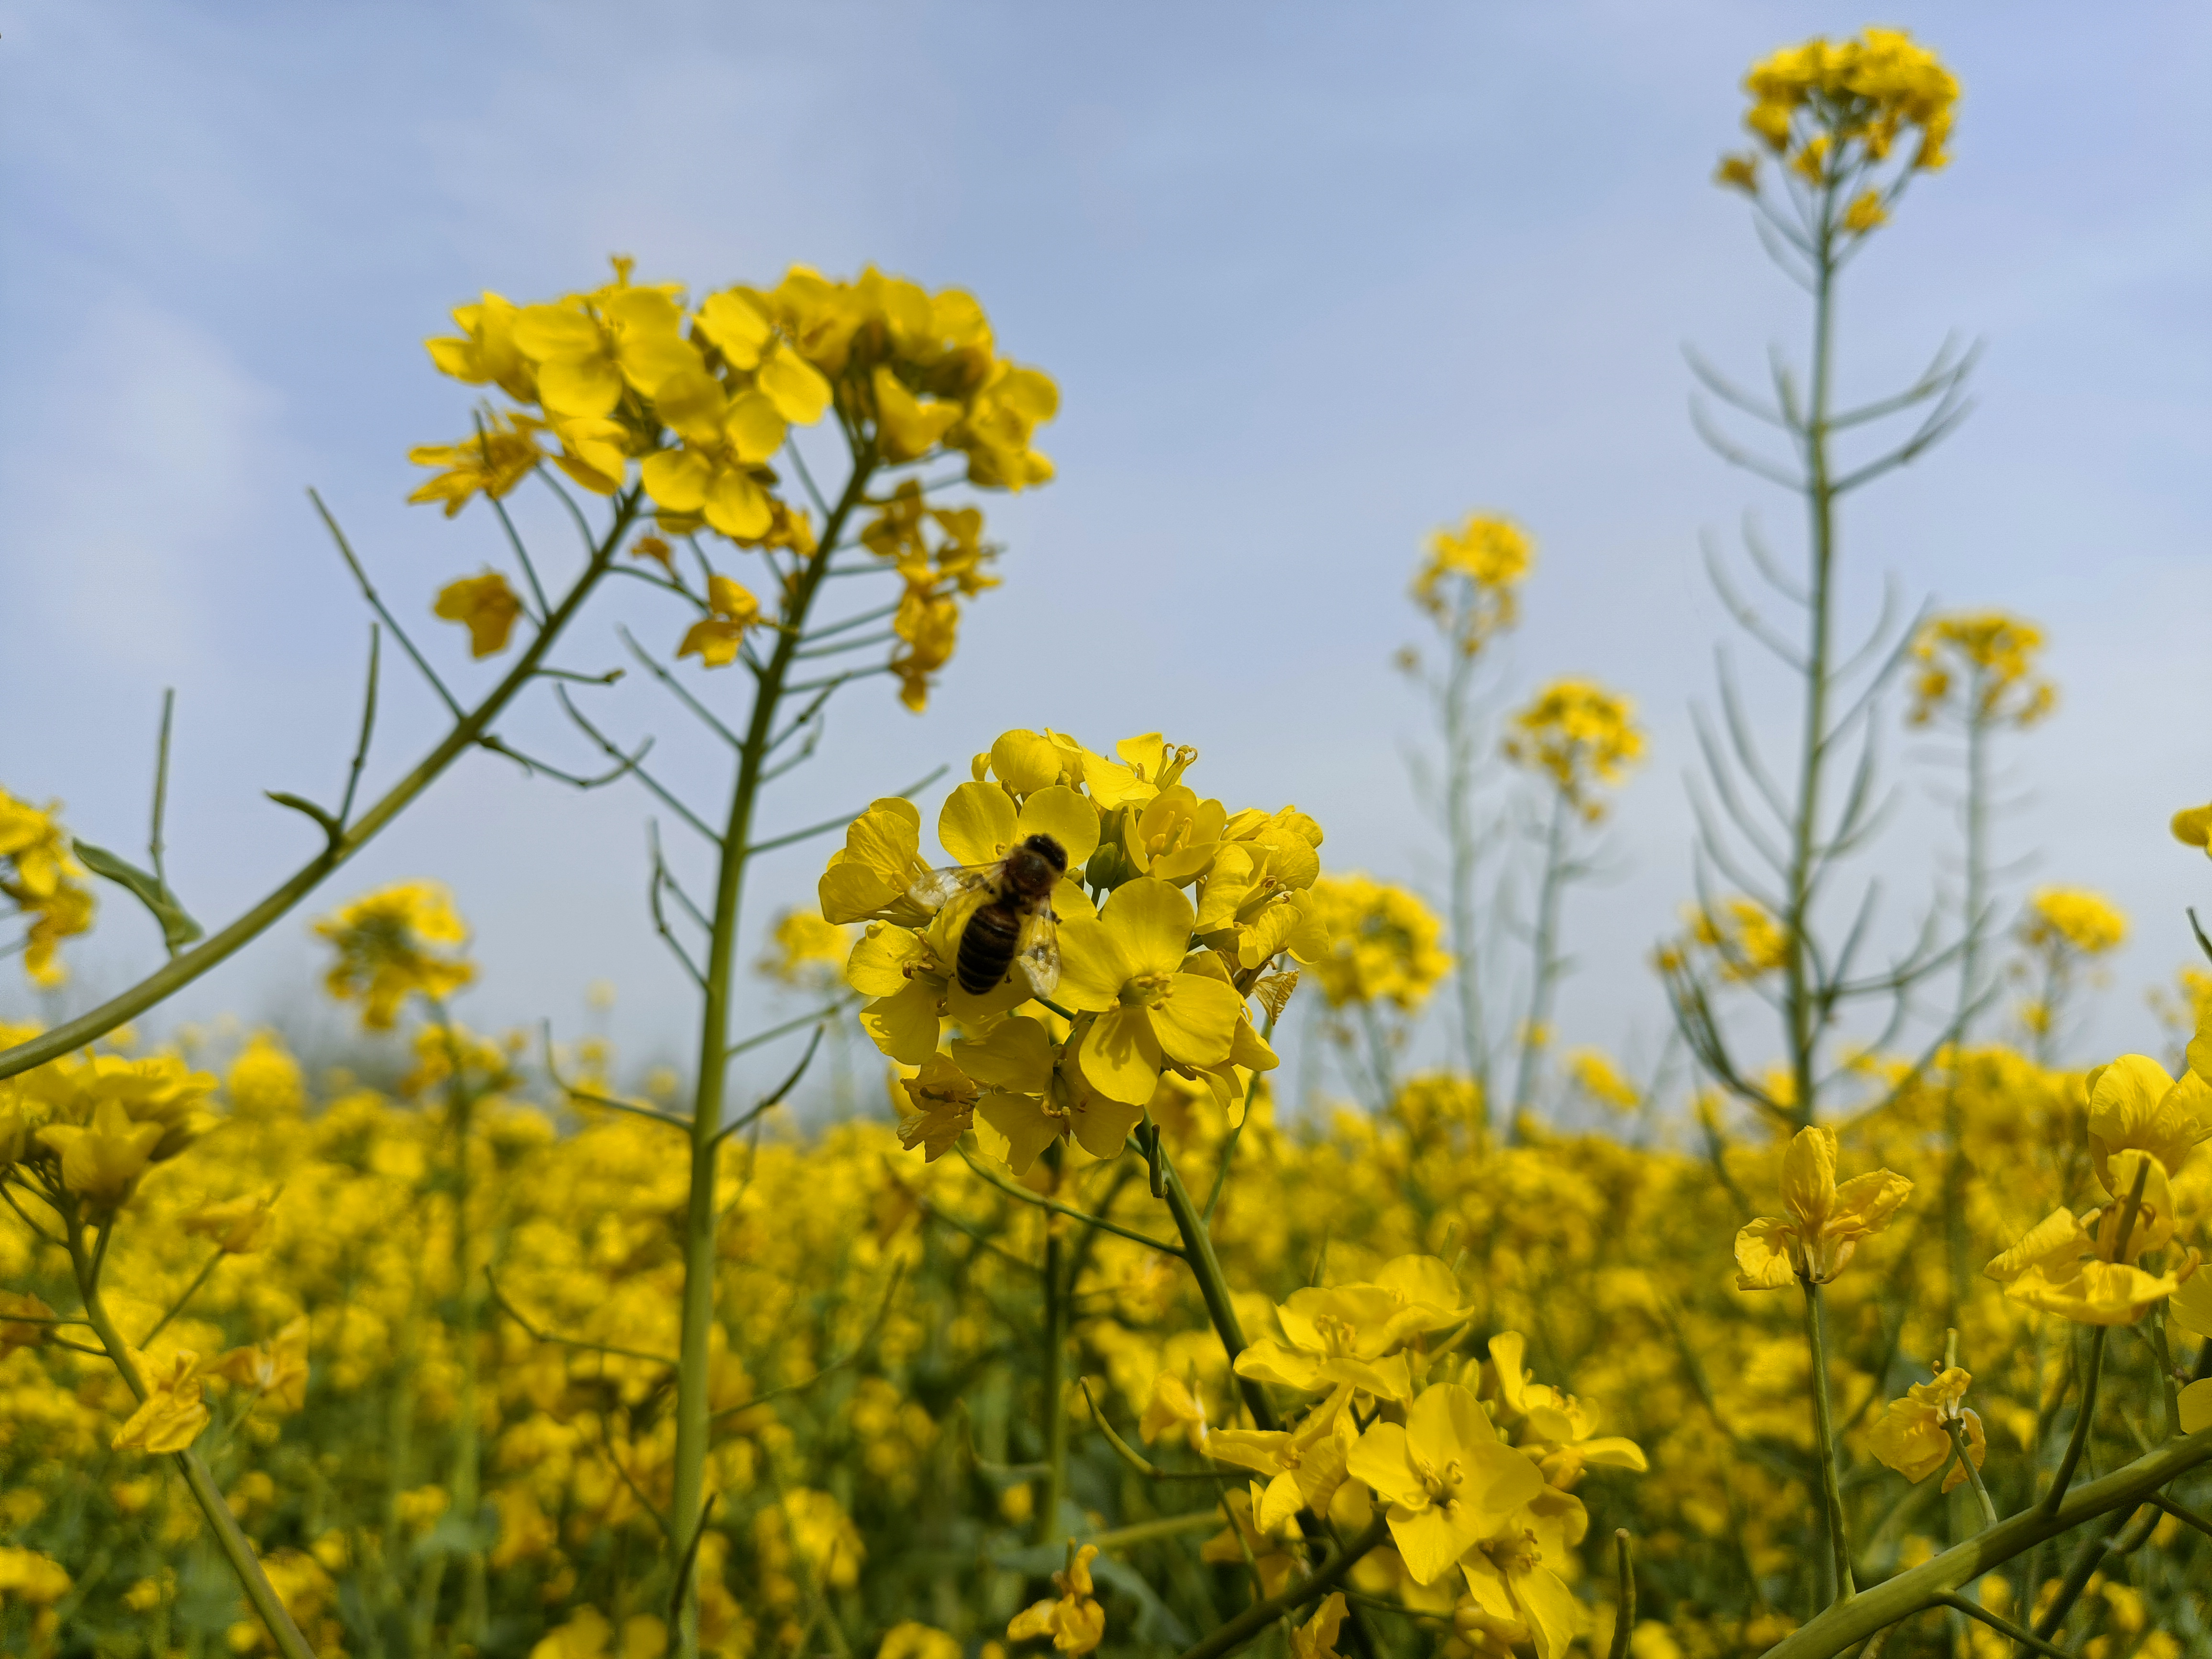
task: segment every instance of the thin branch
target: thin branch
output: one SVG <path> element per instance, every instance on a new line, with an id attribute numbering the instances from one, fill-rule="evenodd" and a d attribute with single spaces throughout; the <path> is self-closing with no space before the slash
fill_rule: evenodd
<path id="1" fill-rule="evenodd" d="M 1180 1659 L 1218 1659 L 1260 1634 L 1279 1616 L 1295 1611 L 1327 1593 L 1370 1551 L 1382 1544 L 1388 1536 L 1388 1518 L 1379 1505 L 1367 1526 L 1352 1540 L 1334 1551 L 1310 1576 L 1277 1595 L 1255 1602 L 1184 1651 Z"/>
<path id="2" fill-rule="evenodd" d="M 218 1247 L 199 1272 L 155 1325 L 137 1345 L 142 1350 L 150 1346 L 154 1340 L 175 1319 L 192 1297 L 204 1284 L 228 1253 Z"/>
<path id="3" fill-rule="evenodd" d="M 802 1380 L 765 1390 L 737 1405 L 723 1407 L 710 1413 L 709 1421 L 747 1411 L 770 1401 L 803 1390 L 831 1374 L 851 1366 L 869 1348 L 884 1324 L 906 1269 L 902 1262 L 895 1267 L 875 1317 L 850 1350 Z"/>
<path id="4" fill-rule="evenodd" d="M 745 1127 L 783 1101 L 801 1079 L 813 1060 L 827 1029 L 826 1022 L 817 1027 L 799 1061 L 780 1084 L 748 1111 L 720 1129 L 710 1139 L 708 1145 L 712 1146 Z"/>
<path id="5" fill-rule="evenodd" d="M 839 997 L 826 1006 L 754 1034 L 734 1044 L 725 1052 L 725 1061 L 818 1020 L 829 1020 L 848 1007 L 856 998 L 848 994 Z"/>
<path id="6" fill-rule="evenodd" d="M 1020 1201 L 1086 1224 L 1175 1258 L 1188 1259 L 1182 1249 L 1100 1216 L 1043 1196 L 1001 1177 L 981 1164 L 964 1146 L 956 1144 L 956 1148 L 974 1173 L 986 1182 Z"/>
<path id="7" fill-rule="evenodd" d="M 571 719 L 611 757 L 629 762 L 629 769 L 660 799 L 713 845 L 720 845 L 720 836 L 677 797 L 611 741 L 575 708 L 564 686 L 556 685 L 555 694 Z"/>
<path id="8" fill-rule="evenodd" d="M 1693 375 L 1717 398 L 1768 424 L 1794 434 L 1800 431 L 1800 424 L 1783 412 L 1767 406 L 1731 382 L 1686 342 L 1680 348 Z"/>
<path id="9" fill-rule="evenodd" d="M 538 613 L 531 620 L 540 624 L 551 608 L 545 592 L 523 542 L 501 499 L 487 490 L 486 496 L 500 522 L 538 605 Z"/>
<path id="10" fill-rule="evenodd" d="M 1723 459 L 1794 492 L 1802 492 L 1806 487 L 1805 479 L 1745 449 L 1729 438 L 1713 424 L 1701 401 L 1694 397 L 1690 401 L 1691 422 L 1700 438 Z"/>
<path id="11" fill-rule="evenodd" d="M 587 777 L 574 774 L 515 749 L 495 734 L 488 734 L 477 739 L 480 748 L 517 762 L 527 774 L 540 774 L 584 792 L 603 787 L 635 770 L 653 745 L 654 739 L 648 735 L 633 754 L 622 756 L 615 767 L 601 775 Z"/>
<path id="12" fill-rule="evenodd" d="M 872 609 L 816 629 L 805 635 L 804 640 L 809 641 L 817 641 L 852 629 L 895 615 L 904 601 L 898 601 Z"/>
<path id="13" fill-rule="evenodd" d="M 156 882 L 164 890 L 167 890 L 164 864 L 165 845 L 163 833 L 169 770 L 173 719 L 175 694 L 173 688 L 165 689 L 157 750 L 157 770 L 151 811 L 149 850 L 151 868 Z M 175 955 L 175 947 L 171 945 L 171 955 Z"/>
<path id="14" fill-rule="evenodd" d="M 542 1330 L 515 1308 L 501 1290 L 489 1267 L 484 1268 L 484 1277 L 492 1302 L 534 1340 L 580 1351 L 632 1358 L 674 1369 L 678 1362 L 673 1358 L 616 1346 L 572 1338 Z"/>
<path id="15" fill-rule="evenodd" d="M 550 1019 L 541 1023 L 546 1072 L 553 1084 L 571 1099 L 620 1111 L 688 1133 L 691 1127 L 690 1121 L 577 1086 L 562 1078 L 558 1070 Z"/>
<path id="16" fill-rule="evenodd" d="M 1808 667 L 1801 652 L 1793 644 L 1769 628 L 1753 607 L 1740 595 L 1728 577 L 1713 538 L 1709 535 L 1701 538 L 1706 569 L 1710 581 L 1722 602 L 1736 623 L 1792 672 L 1802 675 Z"/>
<path id="17" fill-rule="evenodd" d="M 1917 432 L 1895 451 L 1869 463 L 1832 484 L 1832 494 L 1838 498 L 1899 467 L 1908 465 L 1955 429 L 1972 411 L 1972 400 L 1961 395 L 1948 396 Z"/>
<path id="18" fill-rule="evenodd" d="M 634 656 L 657 680 L 672 691 L 690 711 L 733 749 L 742 751 L 744 743 L 675 677 L 638 643 L 625 626 L 618 626 L 617 631 Z"/>
<path id="19" fill-rule="evenodd" d="M 465 711 L 383 603 L 335 520 L 315 489 L 310 489 L 307 493 L 371 606 L 399 641 L 417 668 L 425 677 L 457 723 L 464 718 Z"/>
<path id="20" fill-rule="evenodd" d="M 860 813 L 853 811 L 760 842 L 749 843 L 744 850 L 745 856 L 775 849 L 828 831 L 849 826 Z M 896 798 L 910 798 L 944 775 L 950 766 L 940 764 L 928 774 L 896 793 Z"/>
<path id="21" fill-rule="evenodd" d="M 1955 362 L 1946 362 L 1955 342 L 1955 336 L 1948 336 L 1934 360 L 1915 384 L 1904 392 L 1832 416 L 1828 423 L 1831 430 L 1841 430 L 1899 412 L 1937 396 L 1946 396 L 1971 373 L 1984 349 L 1980 342 L 1975 342 Z"/>
<path id="22" fill-rule="evenodd" d="M 347 783 L 336 820 L 342 828 L 348 823 L 373 734 L 376 715 L 380 665 L 380 627 L 372 621 L 370 634 L 370 647 L 360 732 L 349 766 Z"/>

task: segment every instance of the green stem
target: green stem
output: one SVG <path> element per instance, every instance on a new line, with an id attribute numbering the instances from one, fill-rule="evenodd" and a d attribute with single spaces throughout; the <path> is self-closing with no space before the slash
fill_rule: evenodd
<path id="1" fill-rule="evenodd" d="M 2053 1513 L 2062 1502 L 2084 1452 L 2094 1415 L 2108 1328 L 2099 1326 L 2093 1328 L 2081 1397 L 2069 1442 L 2050 1488 L 2039 1507 L 2042 1513 Z"/>
<path id="2" fill-rule="evenodd" d="M 1952 1052 L 1944 1109 L 1946 1156 L 1943 1201 L 1948 1289 L 1947 1325 L 1959 1327 L 1973 1285 L 1966 1206 L 1971 1170 L 1964 1144 L 1959 1052 L 1967 1041 L 1970 1023 L 1979 997 L 1979 959 L 1987 881 L 1987 720 L 1983 716 L 1984 675 L 1978 669 L 1968 683 L 1966 830 L 1965 936 L 1962 941 L 1958 1009 L 1950 1041 Z"/>
<path id="3" fill-rule="evenodd" d="M 826 519 L 817 556 L 801 564 L 783 602 L 774 652 L 760 669 L 730 807 L 719 848 L 719 866 L 703 988 L 698 1067 L 692 1116 L 690 1186 L 684 1230 L 684 1264 L 671 1532 L 687 1543 L 702 1522 L 709 1432 L 708 1371 L 715 1290 L 718 1142 L 726 1103 L 733 966 L 753 819 L 775 721 L 809 611 L 829 568 L 829 550 L 836 544 L 851 514 L 860 505 L 876 464 L 872 452 L 854 441 L 853 469 L 840 500 Z M 676 1646 L 678 1659 L 697 1659 L 697 1596 L 685 1595 Z"/>
<path id="4" fill-rule="evenodd" d="M 1218 1528 L 1232 1525 L 1218 1508 L 1135 1523 L 1109 1531 L 1095 1534 L 1077 1541 L 1097 1547 L 1102 1553 L 1191 1532 Z"/>
<path id="5" fill-rule="evenodd" d="M 172 1455 L 217 1546 L 283 1659 L 316 1659 L 313 1650 L 283 1605 L 204 1459 L 189 1447 Z M 136 1400 L 143 1403 L 150 1393 L 136 1362 L 135 1352 L 125 1343 L 106 1308 L 91 1261 L 83 1250 L 82 1228 L 72 1221 L 70 1231 L 70 1250 L 87 1320 Z"/>
<path id="6" fill-rule="evenodd" d="M 1531 1106 L 1537 1070 L 1548 1041 L 1546 1030 L 1559 975 L 1557 945 L 1559 909 L 1565 885 L 1566 837 L 1571 805 L 1567 790 L 1556 789 L 1545 842 L 1545 854 L 1531 951 L 1531 986 L 1527 1017 L 1521 1036 L 1507 1135 L 1510 1141 L 1518 1141 L 1520 1117 Z"/>
<path id="7" fill-rule="evenodd" d="M 1945 1427 L 1953 1443 L 1957 1462 L 1965 1471 L 1982 1510 L 1984 1527 L 1996 1525 L 1999 1518 L 1978 1468 L 1969 1455 L 1963 1424 L 1956 1419 L 1946 1419 Z"/>
<path id="8" fill-rule="evenodd" d="M 1475 657 L 1448 641 L 1456 654 L 1439 697 L 1445 745 L 1443 813 L 1450 867 L 1451 930 L 1463 1060 L 1481 1101 L 1482 1127 L 1486 1133 L 1490 1117 L 1490 1056 L 1480 973 L 1482 945 L 1475 886 L 1480 850 L 1473 821 L 1474 769 L 1469 701 Z"/>
<path id="9" fill-rule="evenodd" d="M 1933 1606 L 1943 1592 L 1960 1589 L 2033 1547 L 2118 1509 L 2135 1507 L 2184 1474 L 2212 1462 L 2212 1428 L 2168 1443 L 2118 1470 L 2069 1492 L 2054 1512 L 2036 1506 L 2005 1520 L 1917 1565 L 1829 1608 L 1767 1651 L 1763 1659 L 1830 1659 L 1889 1626 Z"/>
<path id="10" fill-rule="evenodd" d="M 0 1054 L 0 1080 L 81 1048 L 163 1001 L 215 968 L 270 927 L 384 829 L 459 757 L 473 747 L 518 694 L 534 678 L 556 640 L 609 568 L 642 501 L 635 488 L 617 499 L 612 524 L 574 586 L 529 642 L 515 665 L 484 700 L 462 717 L 422 761 L 294 875 L 227 927 L 165 963 L 159 970 L 89 1012 Z"/>
<path id="11" fill-rule="evenodd" d="M 1819 1285 L 1803 1279 L 1806 1331 L 1811 1356 L 1816 1440 L 1829 1541 L 1832 1585 L 1831 1600 L 1849 1600 L 1856 1594 L 1838 1468 L 1838 1449 L 1829 1388 L 1824 1309 Z"/>
<path id="12" fill-rule="evenodd" d="M 1184 1651 L 1179 1659 L 1217 1659 L 1255 1637 L 1279 1616 L 1297 1610 L 1329 1591 L 1368 1552 L 1383 1543 L 1388 1533 L 1387 1519 L 1379 1506 L 1367 1527 L 1349 1543 L 1334 1551 L 1311 1575 L 1275 1595 L 1255 1602 Z"/>
<path id="13" fill-rule="evenodd" d="M 1062 1233 L 1064 1223 L 1047 1220 L 1043 1285 L 1046 1310 L 1042 1385 L 1046 1471 L 1041 1514 L 1037 1516 L 1036 1542 L 1048 1545 L 1058 1543 L 1063 1536 L 1060 1516 L 1067 1494 L 1068 1419 L 1065 1399 L 1065 1375 L 1069 1331 L 1069 1265 Z M 1056 1140 L 1048 1150 L 1047 1159 L 1057 1176 L 1062 1160 L 1062 1145 Z"/>
<path id="14" fill-rule="evenodd" d="M 1811 556 L 1802 755 L 1794 811 L 1784 913 L 1786 986 L 1784 1000 L 1785 1034 L 1795 1091 L 1794 1107 L 1801 1123 L 1817 1120 L 1815 1055 L 1821 1030 L 1808 944 L 1814 885 L 1818 826 L 1827 756 L 1826 718 L 1831 673 L 1836 520 L 1829 455 L 1835 276 L 1833 183 L 1826 191 L 1816 244 L 1813 362 L 1803 438 Z"/>
<path id="15" fill-rule="evenodd" d="M 1224 1346 L 1232 1370 L 1237 1357 L 1248 1345 L 1213 1247 L 1209 1227 L 1193 1206 L 1164 1144 L 1157 1148 L 1166 1202 L 1183 1242 L 1183 1256 L 1197 1280 L 1208 1315 Z M 1263 1431 L 1280 1430 L 1281 1421 L 1261 1382 L 1239 1376 L 1236 1381 L 1255 1425 Z"/>

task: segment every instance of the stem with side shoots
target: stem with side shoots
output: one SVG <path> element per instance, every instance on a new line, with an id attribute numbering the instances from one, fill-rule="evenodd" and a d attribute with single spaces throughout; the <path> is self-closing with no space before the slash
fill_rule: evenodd
<path id="1" fill-rule="evenodd" d="M 283 1605 L 204 1459 L 189 1447 L 172 1455 L 218 1547 L 283 1659 L 315 1659 L 315 1654 Z M 150 1392 L 137 1366 L 137 1352 L 125 1341 L 105 1306 L 98 1282 L 97 1255 L 86 1254 L 82 1223 L 73 1215 L 67 1217 L 69 1251 L 87 1322 L 136 1400 L 143 1403 Z M 112 1214 L 101 1231 L 101 1249 L 116 1220 Z"/>
<path id="2" fill-rule="evenodd" d="M 2163 1487 L 2212 1461 L 2212 1428 L 2170 1443 L 2106 1476 L 2070 1492 L 2054 1511 L 2033 1507 L 1982 1531 L 1923 1563 L 1832 1607 L 1771 1648 L 1763 1659 L 1831 1659 L 1892 1625 L 1939 1604 L 1942 1594 L 1960 1589 L 2037 1545 L 2112 1512 L 2148 1503 Z"/>
<path id="3" fill-rule="evenodd" d="M 609 568 L 622 540 L 637 515 L 642 495 L 634 488 L 616 499 L 612 523 L 573 587 L 531 640 L 514 666 L 482 702 L 458 719 L 448 733 L 415 768 L 351 824 L 336 824 L 324 849 L 246 912 L 124 992 L 89 1012 L 0 1054 L 0 1079 L 9 1078 L 81 1048 L 173 995 L 258 937 L 376 836 L 463 754 L 477 744 L 514 697 L 534 678 L 558 636 Z"/>
<path id="4" fill-rule="evenodd" d="M 827 551 L 800 565 L 786 586 L 773 653 L 757 671 L 750 720 L 744 737 L 731 805 L 718 845 L 718 872 L 704 975 L 697 1080 L 690 1123 L 691 1163 L 684 1234 L 684 1271 L 671 1525 L 676 1536 L 690 1540 L 703 1523 L 706 1465 L 709 1435 L 708 1372 L 715 1299 L 717 1158 L 726 1088 L 733 962 L 755 810 L 776 720 L 809 611 L 829 571 Z M 855 441 L 847 487 L 825 521 L 820 547 L 835 545 L 852 514 L 861 505 L 878 461 L 872 449 Z M 697 1600 L 679 1588 L 680 1619 L 674 1650 L 681 1659 L 697 1659 Z"/>
<path id="5" fill-rule="evenodd" d="M 1566 841 L 1571 804 L 1568 790 L 1556 787 L 1545 843 L 1545 854 L 1532 946 L 1530 993 L 1527 1017 L 1522 1033 L 1507 1135 L 1509 1141 L 1518 1141 L 1520 1117 L 1531 1107 L 1537 1067 L 1548 1039 L 1547 1030 L 1559 966 L 1556 953 L 1559 910 L 1566 875 Z"/>
<path id="6" fill-rule="evenodd" d="M 1046 1470 L 1042 1510 L 1037 1521 L 1036 1542 L 1045 1545 L 1058 1543 L 1063 1536 L 1060 1513 L 1067 1496 L 1068 1419 L 1064 1395 L 1072 1283 L 1063 1234 L 1066 1223 L 1057 1216 L 1044 1220 L 1046 1243 L 1042 1273 L 1046 1312 L 1042 1409 L 1044 1414 Z M 1046 1149 L 1045 1162 L 1053 1171 L 1055 1187 L 1065 1162 L 1063 1143 L 1056 1139 Z"/>
<path id="7" fill-rule="evenodd" d="M 2075 1421 L 2058 1469 L 2054 1474 L 2051 1487 L 2038 1506 L 2039 1513 L 2052 1514 L 2061 1504 L 2085 1450 L 2094 1420 L 2109 1327 L 2098 1324 L 2093 1331 L 2089 1357 Z M 2139 1213 L 2152 1161 L 2146 1156 L 2139 1158 L 2136 1176 L 2124 1204 L 2115 1237 L 2112 1260 L 2124 1261 L 2126 1246 Z"/>
<path id="8" fill-rule="evenodd" d="M 1814 312 L 1813 363 L 1802 434 L 1812 564 L 1807 607 L 1808 614 L 1801 763 L 1793 812 L 1783 924 L 1785 933 L 1784 1024 L 1793 1084 L 1792 1106 L 1801 1123 L 1810 1125 L 1818 1116 L 1816 1052 L 1820 1030 L 1808 945 L 1820 807 L 1827 755 L 1835 549 L 1834 502 L 1830 461 L 1834 281 L 1837 271 L 1833 234 L 1835 185 L 1826 189 L 1814 249 Z"/>
<path id="9" fill-rule="evenodd" d="M 1848 1600 L 1856 1594 L 1838 1468 L 1838 1439 L 1834 1427 L 1828 1381 L 1824 1309 L 1819 1284 L 1804 1279 L 1805 1324 L 1812 1364 L 1816 1452 L 1820 1462 L 1821 1489 L 1830 1547 L 1830 1601 Z"/>

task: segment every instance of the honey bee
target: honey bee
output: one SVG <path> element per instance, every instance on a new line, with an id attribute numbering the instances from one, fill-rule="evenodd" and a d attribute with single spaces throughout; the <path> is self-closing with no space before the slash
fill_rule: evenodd
<path id="1" fill-rule="evenodd" d="M 939 869 L 915 880 L 908 896 L 922 904 L 939 908 L 964 896 L 983 895 L 963 928 L 954 966 L 962 989 L 979 996 L 1001 983 L 1018 964 L 1036 997 L 1048 997 L 1058 983 L 1060 964 L 1051 896 L 1067 868 L 1066 852 L 1053 836 L 1035 833 L 1013 847 L 1003 859 L 982 864 Z"/>

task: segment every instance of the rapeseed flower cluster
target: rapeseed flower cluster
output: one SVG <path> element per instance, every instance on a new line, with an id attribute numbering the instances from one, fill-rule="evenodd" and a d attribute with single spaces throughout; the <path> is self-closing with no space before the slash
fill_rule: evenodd
<path id="1" fill-rule="evenodd" d="M 807 562 L 821 553 L 809 509 L 792 504 L 778 462 L 793 432 L 834 418 L 875 477 L 943 455 L 958 459 L 971 485 L 1013 491 L 1050 480 L 1054 468 L 1032 440 L 1058 409 L 1051 379 L 1000 356 L 981 306 L 962 289 L 929 290 L 872 268 L 848 283 L 796 265 L 771 289 L 736 284 L 694 299 L 681 284 L 634 283 L 632 260 L 617 258 L 613 282 L 545 302 L 519 305 L 492 293 L 453 313 L 460 332 L 427 342 L 435 366 L 465 384 L 497 389 L 513 405 L 483 409 L 472 437 L 414 448 L 410 459 L 438 471 L 410 497 L 456 514 L 479 494 L 498 502 L 550 461 L 575 487 L 603 497 L 639 491 L 653 513 L 656 533 L 637 538 L 629 551 L 663 568 L 659 583 L 687 597 L 698 612 L 676 649 L 712 668 L 732 665 L 767 607 L 753 590 L 712 565 L 696 537 L 708 532 L 740 549 L 779 550 Z M 904 580 L 890 668 L 910 708 L 924 707 L 931 678 L 953 654 L 961 601 L 994 585 L 979 510 L 925 506 L 919 481 L 909 477 L 857 504 L 872 511 L 860 539 Z M 436 615 L 467 626 L 477 658 L 504 651 L 518 620 L 541 622 L 501 572 L 489 571 L 450 583 L 437 598 Z M 671 541 L 688 541 L 707 568 L 702 592 L 678 576 Z"/>
<path id="2" fill-rule="evenodd" d="M 94 900 L 58 820 L 59 802 L 40 809 L 0 790 L 0 896 L 9 900 L 27 925 L 20 946 L 25 970 L 35 986 L 49 989 L 65 983 L 69 971 L 58 953 L 63 939 L 88 932 L 93 924 Z"/>

